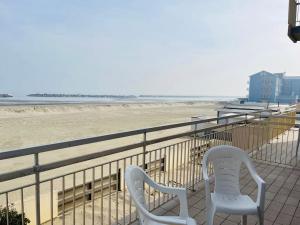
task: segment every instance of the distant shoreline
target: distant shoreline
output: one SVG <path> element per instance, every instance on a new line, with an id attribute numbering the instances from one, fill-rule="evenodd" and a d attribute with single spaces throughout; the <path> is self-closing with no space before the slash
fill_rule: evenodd
<path id="1" fill-rule="evenodd" d="M 94 95 L 76 94 L 48 94 L 46 93 L 42 94 L 39 93 L 35 94 L 30 94 L 26 96 L 33 97 L 53 97 L 58 98 L 63 97 L 72 98 L 137 98 L 137 96 L 133 95 Z"/>
<path id="2" fill-rule="evenodd" d="M 207 97 L 214 98 L 221 97 L 219 98 L 226 97 L 230 97 L 234 98 L 234 97 L 238 98 L 238 96 L 218 96 L 202 95 L 204 96 L 198 95 L 100 95 L 80 94 L 57 94 L 41 93 L 38 93 L 34 94 L 30 94 L 26 96 L 33 97 L 52 97 L 59 98 L 63 97 L 72 98 L 72 97 L 77 98 L 196 98 Z"/>
<path id="3" fill-rule="evenodd" d="M 54 97 L 54 95 L 50 95 L 44 96 L 44 94 L 36 96 L 34 93 L 35 96 L 15 96 L 11 98 L 4 98 L 0 99 L 0 106 L 13 106 L 20 105 L 18 106 L 35 105 L 92 105 L 111 105 L 134 104 L 150 104 L 165 103 L 169 104 L 174 103 L 185 103 L 208 102 L 229 102 L 234 101 L 238 99 L 238 97 L 226 96 L 191 96 L 161 96 L 163 95 L 158 96 L 142 95 L 134 97 L 127 97 L 125 96 L 121 97 L 118 95 L 100 95 L 103 97 L 89 97 L 86 94 L 85 97 L 77 97 L 77 95 L 69 95 L 69 98 L 59 94 L 59 97 Z"/>
<path id="4" fill-rule="evenodd" d="M 228 101 L 222 101 L 212 100 L 208 101 L 200 100 L 192 100 L 188 101 L 175 101 L 169 102 L 171 101 L 143 102 L 113 102 L 97 102 L 93 101 L 89 102 L 72 102 L 58 101 L 38 102 L 34 102 L 28 101 L 30 102 L 22 101 L 16 101 L 12 103 L 11 101 L 4 102 L 0 102 L 0 107 L 7 107 L 30 106 L 28 107 L 35 106 L 73 106 L 80 105 L 85 106 L 83 105 L 103 106 L 107 106 L 107 107 L 111 106 L 142 105 L 169 105 L 186 104 L 188 105 L 200 103 L 219 103 L 230 102 Z"/>

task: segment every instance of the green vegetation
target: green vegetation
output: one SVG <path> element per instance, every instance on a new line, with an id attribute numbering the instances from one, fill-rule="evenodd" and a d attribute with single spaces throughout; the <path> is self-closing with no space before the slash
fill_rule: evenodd
<path id="1" fill-rule="evenodd" d="M 8 215 L 9 224 L 18 225 L 22 225 L 22 213 L 19 213 L 15 208 L 13 204 L 12 204 L 8 206 L 8 208 L 0 206 L 0 225 L 7 225 L 7 213 Z M 30 220 L 24 216 L 26 215 L 24 214 L 23 213 L 24 221 L 24 225 L 26 225 L 30 223 Z"/>

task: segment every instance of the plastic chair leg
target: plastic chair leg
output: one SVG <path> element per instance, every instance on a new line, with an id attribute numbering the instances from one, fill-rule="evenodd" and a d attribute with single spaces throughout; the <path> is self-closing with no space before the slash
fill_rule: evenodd
<path id="1" fill-rule="evenodd" d="M 264 214 L 265 213 L 261 212 L 261 210 L 258 210 L 258 215 L 259 225 L 263 225 L 264 223 Z"/>
<path id="2" fill-rule="evenodd" d="M 241 222 L 242 225 L 247 225 L 247 215 L 242 215 Z"/>
<path id="3" fill-rule="evenodd" d="M 207 225 L 213 225 L 214 218 L 215 210 L 214 208 L 210 208 L 208 212 L 207 213 Z"/>

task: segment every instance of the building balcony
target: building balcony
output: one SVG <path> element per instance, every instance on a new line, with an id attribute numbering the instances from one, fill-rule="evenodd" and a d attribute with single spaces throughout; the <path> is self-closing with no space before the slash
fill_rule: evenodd
<path id="1" fill-rule="evenodd" d="M 205 224 L 205 197 L 202 174 L 202 157 L 209 148 L 219 145 L 231 145 L 239 147 L 246 151 L 255 163 L 257 173 L 265 179 L 267 186 L 265 214 L 265 224 L 299 224 L 300 211 L 299 207 L 300 199 L 300 158 L 298 154 L 299 148 L 299 129 L 296 125 L 296 112 L 292 110 L 284 113 L 262 117 L 262 112 L 221 117 L 148 128 L 48 145 L 10 151 L 0 153 L 1 163 L 14 166 L 8 169 L 3 168 L 0 174 L 0 204 L 2 208 L 15 208 L 17 212 L 21 214 L 21 220 L 30 219 L 30 224 L 56 225 L 61 224 L 67 225 L 82 224 L 120 224 L 125 225 L 138 223 L 136 210 L 127 191 L 124 180 L 124 171 L 127 165 L 137 165 L 142 167 L 155 181 L 164 185 L 187 188 L 189 192 L 189 214 L 196 219 L 199 224 Z M 178 211 L 178 203 L 175 197 L 156 192 L 149 187 L 145 186 L 146 202 L 150 210 L 159 215 L 175 215 Z M 246 170 L 242 168 L 240 180 L 243 193 L 248 194 L 254 198 L 256 187 Z M 217 214 L 214 224 L 238 224 L 240 220 L 237 216 Z M 60 154 L 61 151 L 69 151 L 68 158 L 62 158 L 57 161 L 51 161 L 51 154 Z M 6 224 L 13 224 L 11 216 L 6 210 Z M 250 216 L 247 224 L 257 224 L 256 218 Z M 229 122 L 218 124 L 220 120 Z M 25 161 L 34 164 L 27 165 Z M 212 167 L 209 173 L 213 173 Z"/>
<path id="2" fill-rule="evenodd" d="M 290 0 L 289 3 L 289 9 L 288 28 L 288 35 L 293 42 L 296 42 L 300 40 L 300 1 L 298 0 Z"/>

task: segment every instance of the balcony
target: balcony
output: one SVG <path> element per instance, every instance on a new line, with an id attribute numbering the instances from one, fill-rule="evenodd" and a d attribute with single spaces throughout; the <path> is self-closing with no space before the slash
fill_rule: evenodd
<path id="1" fill-rule="evenodd" d="M 189 199 L 190 215 L 197 219 L 199 224 L 205 224 L 205 197 L 203 185 L 201 160 L 204 154 L 210 147 L 226 144 L 236 146 L 245 150 L 254 161 L 258 172 L 265 180 L 267 184 L 265 224 L 299 224 L 300 216 L 299 204 L 300 200 L 300 158 L 298 154 L 299 148 L 299 129 L 296 125 L 296 111 L 292 110 L 284 113 L 267 116 L 263 111 L 253 113 L 229 116 L 148 128 L 48 145 L 10 151 L 0 153 L 1 165 L 13 165 L 14 171 L 2 166 L 0 176 L 0 204 L 2 208 L 8 208 L 11 204 L 22 215 L 22 221 L 28 217 L 33 225 L 109 224 L 120 224 L 124 225 L 138 223 L 136 211 L 125 186 L 123 173 L 127 165 L 140 165 L 156 182 L 171 186 L 186 187 L 189 191 Z M 145 185 L 146 201 L 149 209 L 160 215 L 175 215 L 178 211 L 178 203 L 174 196 L 158 193 Z M 242 167 L 241 178 L 242 192 L 254 197 L 256 188 L 246 170 Z M 240 218 L 235 216 L 217 214 L 214 224 L 239 224 Z M 68 157 L 51 160 L 51 154 L 59 156 L 61 151 L 66 151 L 70 153 Z M 247 224 L 256 224 L 256 218 L 250 216 Z M 13 224 L 8 212 L 6 216 L 6 224 Z M 216 124 L 220 120 L 228 122 L 224 124 Z M 209 173 L 213 173 L 212 167 Z"/>

